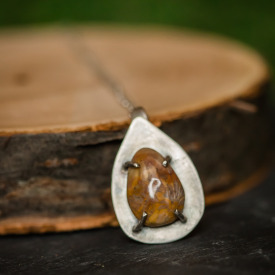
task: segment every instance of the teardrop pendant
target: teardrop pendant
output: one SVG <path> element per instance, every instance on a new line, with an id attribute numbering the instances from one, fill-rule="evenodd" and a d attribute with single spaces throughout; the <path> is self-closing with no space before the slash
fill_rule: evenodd
<path id="1" fill-rule="evenodd" d="M 112 199 L 115 212 L 120 225 L 126 235 L 135 240 L 145 243 L 165 243 L 174 241 L 183 237 L 193 230 L 203 215 L 204 207 L 204 196 L 200 180 L 196 170 L 193 164 L 183 149 L 173 140 L 159 129 L 150 123 L 148 120 L 138 116 L 134 118 L 128 130 L 119 150 L 114 164 L 112 178 Z"/>

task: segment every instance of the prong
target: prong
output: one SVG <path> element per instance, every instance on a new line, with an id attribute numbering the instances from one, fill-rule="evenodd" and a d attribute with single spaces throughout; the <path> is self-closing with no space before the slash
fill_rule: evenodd
<path id="1" fill-rule="evenodd" d="M 164 161 L 162 163 L 163 166 L 166 167 L 170 164 L 171 160 L 171 157 L 170 156 L 166 156 Z"/>
<path id="2" fill-rule="evenodd" d="M 137 224 L 133 227 L 132 231 L 135 233 L 137 233 L 141 231 L 143 227 L 145 222 L 148 215 L 146 212 L 143 212 L 142 218 L 139 220 Z"/>
<path id="3" fill-rule="evenodd" d="M 128 161 L 124 163 L 123 166 L 124 169 L 127 170 L 130 168 L 138 168 L 141 166 L 139 164 L 134 162 Z"/>
<path id="4" fill-rule="evenodd" d="M 187 218 L 179 211 L 176 209 L 174 213 L 175 213 L 175 214 L 182 223 L 186 223 L 187 222 Z"/>

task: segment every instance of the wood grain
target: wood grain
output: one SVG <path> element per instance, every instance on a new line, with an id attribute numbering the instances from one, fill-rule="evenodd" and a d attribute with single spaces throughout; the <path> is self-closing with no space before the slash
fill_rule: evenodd
<path id="1" fill-rule="evenodd" d="M 237 97 L 249 95 L 258 91 L 263 82 L 267 80 L 268 72 L 267 67 L 261 57 L 250 49 L 238 43 L 217 38 L 185 32 L 119 28 L 94 28 L 77 29 L 78 36 L 74 37 L 70 30 L 60 29 L 31 30 L 22 32 L 2 32 L 0 36 L 0 81 L 1 85 L 0 102 L 0 133 L 8 135 L 18 133 L 61 132 L 84 130 L 109 130 L 113 128 L 120 129 L 129 123 L 127 112 L 118 104 L 108 89 L 86 65 L 79 59 L 71 40 L 76 39 L 89 50 L 110 73 L 125 89 L 130 98 L 139 106 L 144 106 L 153 121 L 159 122 L 171 120 L 234 100 Z"/>

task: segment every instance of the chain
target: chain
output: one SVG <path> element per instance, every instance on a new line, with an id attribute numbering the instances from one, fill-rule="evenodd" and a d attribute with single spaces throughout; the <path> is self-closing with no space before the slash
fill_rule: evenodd
<path id="1" fill-rule="evenodd" d="M 88 67 L 90 71 L 94 71 L 103 82 L 108 85 L 110 89 L 116 98 L 119 104 L 128 111 L 131 116 L 136 116 L 134 113 L 141 108 L 135 106 L 126 95 L 122 87 L 111 76 L 100 63 L 97 59 L 95 54 L 93 54 L 91 50 L 84 46 L 84 44 L 80 42 L 80 35 L 75 33 L 72 35 L 70 35 L 71 39 L 71 44 L 73 48 L 75 53 L 82 62 Z"/>

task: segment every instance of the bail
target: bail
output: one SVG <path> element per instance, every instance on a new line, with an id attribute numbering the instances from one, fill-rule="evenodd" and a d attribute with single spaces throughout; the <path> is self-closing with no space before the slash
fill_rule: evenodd
<path id="1" fill-rule="evenodd" d="M 140 117 L 141 117 L 147 120 L 148 120 L 148 116 L 146 112 L 143 107 L 135 107 L 131 113 L 130 115 L 132 122 L 135 118 Z"/>

